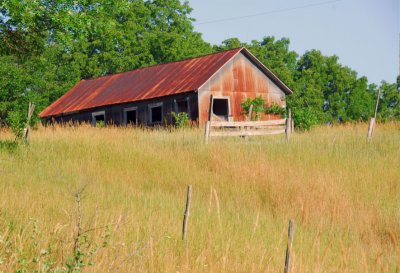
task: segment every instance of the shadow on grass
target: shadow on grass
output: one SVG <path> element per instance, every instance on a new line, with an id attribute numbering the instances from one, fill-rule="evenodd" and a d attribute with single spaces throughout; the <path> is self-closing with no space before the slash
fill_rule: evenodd
<path id="1" fill-rule="evenodd" d="M 17 148 L 18 147 L 18 143 L 16 141 L 10 140 L 0 140 L 0 151 L 14 152 Z"/>

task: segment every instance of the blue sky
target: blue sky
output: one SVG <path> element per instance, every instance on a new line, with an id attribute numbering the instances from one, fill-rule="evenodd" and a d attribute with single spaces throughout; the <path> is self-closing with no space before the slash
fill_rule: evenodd
<path id="1" fill-rule="evenodd" d="M 394 83 L 399 72 L 400 60 L 399 49 L 400 11 L 399 0 L 281 0 L 248 0 L 244 1 L 234 0 L 189 0 L 190 6 L 194 9 L 191 16 L 196 19 L 195 30 L 202 33 L 205 40 L 213 44 L 219 44 L 227 38 L 237 37 L 242 41 L 260 40 L 265 36 L 286 37 L 290 39 L 291 50 L 301 54 L 310 49 L 317 49 L 326 55 L 337 55 L 341 63 L 357 71 L 359 76 L 368 76 L 369 82 L 378 83 L 384 80 Z M 242 18 L 237 18 L 260 13 L 264 14 Z M 236 18 L 238 19 L 226 20 L 229 18 Z M 218 22 L 208 22 L 218 20 Z"/>

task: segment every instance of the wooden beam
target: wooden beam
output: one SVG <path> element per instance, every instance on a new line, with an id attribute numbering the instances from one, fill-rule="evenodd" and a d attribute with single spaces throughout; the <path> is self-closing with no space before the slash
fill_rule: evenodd
<path id="1" fill-rule="evenodd" d="M 252 136 L 271 135 L 280 134 L 285 133 L 285 129 L 279 129 L 275 130 L 256 130 L 236 131 L 211 131 L 210 133 L 210 137 L 225 136 Z"/>
<path id="2" fill-rule="evenodd" d="M 281 119 L 277 120 L 259 121 L 236 121 L 232 122 L 226 121 L 214 121 L 211 123 L 211 127 L 236 127 L 247 126 L 251 127 L 262 126 L 281 125 L 285 125 L 286 123 L 286 119 Z"/>

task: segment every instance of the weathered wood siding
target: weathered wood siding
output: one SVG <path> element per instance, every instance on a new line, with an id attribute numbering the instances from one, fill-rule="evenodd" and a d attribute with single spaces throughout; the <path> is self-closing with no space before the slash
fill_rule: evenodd
<path id="1" fill-rule="evenodd" d="M 90 109 L 78 112 L 55 117 L 55 122 L 86 122 L 90 123 L 92 120 L 92 112 L 105 111 L 105 122 L 109 124 L 119 125 L 123 125 L 123 109 L 133 107 L 137 107 L 137 114 L 138 124 L 145 125 L 149 125 L 149 110 L 148 105 L 161 102 L 163 103 L 163 114 L 164 120 L 169 124 L 173 123 L 171 113 L 175 111 L 175 100 L 179 100 L 188 98 L 190 112 L 188 114 L 192 121 L 197 122 L 198 110 L 197 94 L 194 92 L 189 92 L 165 97 L 161 97 L 156 99 L 140 101 L 128 103 L 112 105 Z M 44 122 L 48 122 L 51 120 L 47 120 Z"/>
<path id="2" fill-rule="evenodd" d="M 200 125 L 204 124 L 208 118 L 208 113 L 210 105 L 210 95 L 217 96 L 230 96 L 230 110 L 234 120 L 244 120 L 245 118 L 242 112 L 242 107 L 239 105 L 247 98 L 254 98 L 258 96 L 264 97 L 268 105 L 275 103 L 284 107 L 286 106 L 285 97 L 285 93 L 253 63 L 241 53 L 236 56 L 224 66 L 208 81 L 198 91 L 199 101 L 199 121 Z M 281 118 L 272 115 L 267 115 L 262 119 L 272 119 Z"/>

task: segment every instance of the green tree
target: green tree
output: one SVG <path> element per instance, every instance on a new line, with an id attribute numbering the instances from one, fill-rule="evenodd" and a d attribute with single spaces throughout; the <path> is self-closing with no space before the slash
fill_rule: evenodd
<path id="1" fill-rule="evenodd" d="M 210 45 L 202 40 L 201 35 L 194 31 L 188 3 L 177 0 L 117 0 L 113 1 L 105 0 L 68 1 L 56 0 L 33 0 L 29 1 L 3 0 L 0 4 L 0 71 L 4 73 L 0 77 L 0 123 L 7 121 L 7 113 L 27 107 L 27 101 L 34 101 L 37 106 L 36 114 L 59 97 L 81 79 L 91 78 L 159 63 L 210 53 L 212 49 Z"/>
<path id="2" fill-rule="evenodd" d="M 286 38 L 283 38 L 276 41 L 274 37 L 270 36 L 268 37 L 264 37 L 261 41 L 253 40 L 249 46 L 248 44 L 249 49 L 252 53 L 287 85 L 292 88 L 294 87 L 293 75 L 296 69 L 296 65 L 298 56 L 296 52 L 289 50 L 290 41 Z"/>
<path id="3" fill-rule="evenodd" d="M 356 120 L 366 121 L 373 115 L 374 111 L 374 91 L 368 88 L 367 83 L 367 77 L 362 77 L 356 81 L 355 85 L 348 95 L 348 104 L 346 110 L 346 114 L 349 120 L 353 120 L 358 121 Z"/>
<path id="4" fill-rule="evenodd" d="M 400 90 L 399 85 L 395 84 L 391 84 L 383 81 L 380 87 L 381 91 L 380 101 L 379 108 L 379 113 L 378 117 L 383 121 L 387 120 L 400 119 Z"/>
<path id="5" fill-rule="evenodd" d="M 242 47 L 247 47 L 247 45 L 246 43 L 242 43 L 238 38 L 230 38 L 223 41 L 222 41 L 221 45 L 214 45 L 213 48 L 216 51 L 222 51 L 237 48 L 244 46 Z"/>

